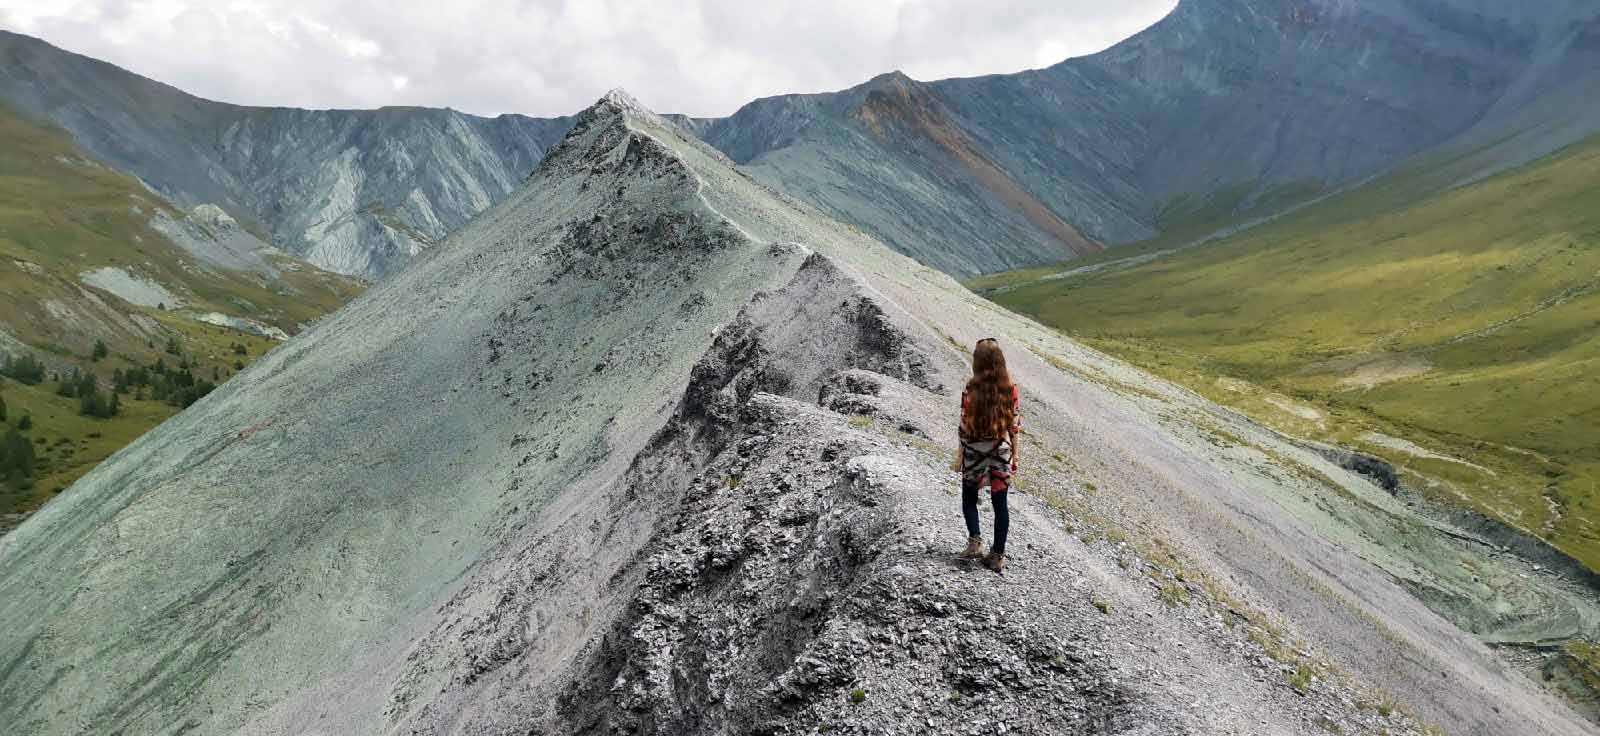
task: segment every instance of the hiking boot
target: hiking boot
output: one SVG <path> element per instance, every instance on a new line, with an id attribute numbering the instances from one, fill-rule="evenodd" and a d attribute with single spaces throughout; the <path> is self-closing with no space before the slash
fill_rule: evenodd
<path id="1" fill-rule="evenodd" d="M 990 552 L 982 558 L 982 562 L 983 566 L 997 573 L 1002 574 L 1005 566 L 1005 555 L 1001 553 Z"/>
<path id="2" fill-rule="evenodd" d="M 982 539 L 978 537 L 970 537 L 964 552 L 960 556 L 961 559 L 978 559 L 983 558 L 985 554 L 984 545 Z"/>

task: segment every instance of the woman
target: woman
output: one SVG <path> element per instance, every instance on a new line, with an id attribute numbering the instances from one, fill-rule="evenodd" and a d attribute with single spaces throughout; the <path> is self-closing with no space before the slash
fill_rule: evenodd
<path id="1" fill-rule="evenodd" d="M 1005 545 L 1009 522 L 1007 495 L 1011 474 L 1017 470 L 1017 438 L 1021 428 L 1020 409 L 1020 392 L 1009 376 L 1004 356 L 996 340 L 987 337 L 976 344 L 973 355 L 973 373 L 961 397 L 961 417 L 958 432 L 960 443 L 957 459 L 951 468 L 962 474 L 962 509 L 969 537 L 966 549 L 961 556 L 967 559 L 979 559 L 989 569 L 1001 574 L 1005 565 Z M 995 516 L 994 542 L 988 553 L 984 552 L 977 505 L 979 488 L 988 487 Z"/>

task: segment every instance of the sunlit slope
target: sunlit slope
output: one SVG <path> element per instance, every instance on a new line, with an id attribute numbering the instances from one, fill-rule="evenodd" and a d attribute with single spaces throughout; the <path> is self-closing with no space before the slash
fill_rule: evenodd
<path id="1" fill-rule="evenodd" d="M 1600 567 L 1600 542 L 1594 526 L 1600 489 L 1600 155 L 1600 141 L 1591 140 L 1541 161 L 1464 189 L 1412 202 L 1411 174 L 1378 182 L 1228 239 L 1126 267 L 1041 281 L 1038 271 L 985 280 L 1000 303 L 1021 310 L 1291 431 L 1360 446 L 1409 468 L 1418 487 L 1543 536 L 1592 568 Z M 1416 448 L 1370 432 L 1414 441 Z"/>

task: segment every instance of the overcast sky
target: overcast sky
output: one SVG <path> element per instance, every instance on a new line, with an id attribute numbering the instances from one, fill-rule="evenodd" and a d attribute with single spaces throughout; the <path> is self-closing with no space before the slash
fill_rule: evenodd
<path id="1" fill-rule="evenodd" d="M 623 86 L 653 110 L 711 116 L 728 114 L 750 99 L 774 94 L 841 89 L 895 68 L 921 80 L 1033 69 L 1103 49 L 1153 23 L 1172 9 L 1172 0 L 521 0 L 0 0 L 0 27 L 44 38 L 66 49 L 100 58 L 199 95 L 235 103 L 308 107 L 445 106 L 481 114 L 512 112 L 546 116 L 574 113 L 612 87 Z"/>

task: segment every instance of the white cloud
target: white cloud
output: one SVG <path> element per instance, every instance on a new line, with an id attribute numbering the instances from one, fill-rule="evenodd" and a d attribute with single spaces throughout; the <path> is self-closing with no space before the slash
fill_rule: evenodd
<path id="1" fill-rule="evenodd" d="M 211 98 L 240 103 L 313 107 L 448 106 L 480 113 L 568 114 L 582 108 L 610 87 L 624 86 L 657 110 L 719 116 L 758 96 L 840 89 L 895 68 L 921 79 L 1018 71 L 1101 49 L 1161 18 L 1177 0 L 986 0 L 980 5 L 967 0 L 682 0 L 677 2 L 637 0 L 278 0 L 0 0 L 0 24 Z"/>

